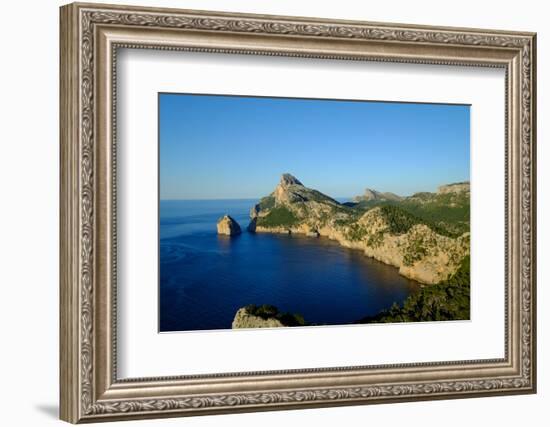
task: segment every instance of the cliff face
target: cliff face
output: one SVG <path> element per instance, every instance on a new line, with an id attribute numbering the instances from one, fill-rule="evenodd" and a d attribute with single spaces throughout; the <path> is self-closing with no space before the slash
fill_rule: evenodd
<path id="1" fill-rule="evenodd" d="M 460 193 L 466 192 L 470 193 L 470 183 L 468 182 L 463 182 L 459 183 L 455 183 L 441 186 L 438 189 L 438 194 Z"/>
<path id="2" fill-rule="evenodd" d="M 366 255 L 398 268 L 403 276 L 428 284 L 434 284 L 446 279 L 457 270 L 462 259 L 469 254 L 470 242 L 469 231 L 469 195 L 462 194 L 461 203 L 468 201 L 467 224 L 453 218 L 456 212 L 463 214 L 464 206 L 453 207 L 440 200 L 432 193 L 422 193 L 409 198 L 400 198 L 383 205 L 388 199 L 380 200 L 382 204 L 377 206 L 346 206 L 315 190 L 307 188 L 299 180 L 286 173 L 273 192 L 252 208 L 250 230 L 258 232 L 303 234 L 311 236 L 323 236 L 337 241 L 343 246 L 363 251 Z M 421 217 L 410 212 L 425 212 L 437 214 L 435 218 Z"/>

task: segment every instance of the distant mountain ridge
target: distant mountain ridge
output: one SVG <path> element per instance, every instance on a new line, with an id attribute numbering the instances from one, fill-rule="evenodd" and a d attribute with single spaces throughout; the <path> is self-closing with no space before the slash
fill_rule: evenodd
<path id="1" fill-rule="evenodd" d="M 368 188 L 366 188 L 363 194 L 358 196 L 354 196 L 352 200 L 356 202 L 385 201 L 401 201 L 411 197 L 426 195 L 433 195 L 437 194 L 441 195 L 454 193 L 453 194 L 470 193 L 470 184 L 468 180 L 463 182 L 460 182 L 442 185 L 438 187 L 436 193 L 422 192 L 416 193 L 411 196 L 401 196 L 391 192 L 381 192 Z"/>
<path id="2" fill-rule="evenodd" d="M 356 196 L 353 199 L 354 202 L 369 201 L 375 200 L 380 201 L 399 201 L 404 198 L 394 193 L 388 192 L 380 192 L 372 189 L 366 188 L 363 194 L 364 195 Z"/>

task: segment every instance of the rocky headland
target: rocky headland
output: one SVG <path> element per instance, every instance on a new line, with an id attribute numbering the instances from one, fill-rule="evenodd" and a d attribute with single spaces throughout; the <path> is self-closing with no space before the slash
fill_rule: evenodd
<path id="1" fill-rule="evenodd" d="M 440 187 L 437 193 L 417 193 L 408 197 L 367 189 L 363 195 L 355 198 L 353 203 L 343 204 L 317 190 L 306 187 L 301 181 L 289 174 L 283 174 L 273 192 L 259 201 L 250 211 L 251 221 L 247 230 L 259 233 L 289 233 L 326 237 L 339 242 L 342 246 L 363 251 L 365 255 L 398 268 L 401 275 L 425 284 L 436 284 L 448 278 L 457 271 L 463 259 L 469 255 L 470 247 L 469 220 L 469 183 L 459 183 Z"/>

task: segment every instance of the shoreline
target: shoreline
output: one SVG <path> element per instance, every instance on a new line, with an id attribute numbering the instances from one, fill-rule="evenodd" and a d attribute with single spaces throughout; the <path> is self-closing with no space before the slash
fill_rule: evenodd
<path id="1" fill-rule="evenodd" d="M 294 234 L 306 237 L 316 238 L 323 237 L 336 242 L 341 246 L 349 249 L 362 251 L 364 256 L 371 258 L 386 265 L 397 268 L 399 274 L 424 286 L 436 284 L 453 274 L 455 269 L 451 269 L 444 274 L 438 270 L 438 274 L 434 276 L 430 263 L 427 267 L 421 265 L 425 258 L 410 265 L 405 265 L 403 261 L 403 255 L 395 249 L 401 247 L 401 241 L 408 236 L 409 232 L 400 235 L 390 236 L 386 238 L 389 249 L 378 247 L 370 247 L 367 242 L 362 240 L 356 241 L 349 240 L 341 231 L 329 226 L 321 227 L 315 230 L 318 236 L 311 236 L 307 234 L 311 232 L 308 226 L 290 227 L 268 227 L 256 225 L 252 231 L 249 224 L 247 232 L 266 234 Z M 456 239 L 438 235 L 429 230 L 426 226 L 419 225 L 412 228 L 413 234 L 417 232 L 435 234 L 441 240 L 453 243 L 457 243 L 466 236 L 469 240 L 469 232 Z"/>
<path id="2" fill-rule="evenodd" d="M 281 231 L 272 231 L 263 229 L 258 231 L 245 231 L 248 233 L 255 234 L 291 236 L 295 236 L 299 238 L 314 239 L 322 239 L 334 242 L 341 248 L 347 249 L 356 253 L 362 251 L 364 256 L 388 267 L 396 269 L 399 275 L 418 284 L 419 288 L 429 285 L 428 284 L 402 274 L 398 265 L 387 263 L 373 256 L 368 255 L 360 245 L 344 244 L 336 238 L 330 235 L 324 234 L 319 231 L 318 235 L 314 236 L 302 231 L 295 231 L 291 230 Z"/>

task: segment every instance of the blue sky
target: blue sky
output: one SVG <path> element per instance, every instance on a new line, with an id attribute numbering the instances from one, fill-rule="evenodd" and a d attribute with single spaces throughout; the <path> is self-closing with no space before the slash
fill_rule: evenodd
<path id="1" fill-rule="evenodd" d="M 441 184 L 469 180 L 470 170 L 470 107 L 462 105 L 368 102 L 174 94 L 159 94 L 160 174 L 160 199 L 217 199 L 258 198 L 269 194 L 277 184 L 282 173 L 292 173 L 307 186 L 334 197 L 349 197 L 363 193 L 365 187 L 407 195 L 420 191 L 433 191 Z"/>

